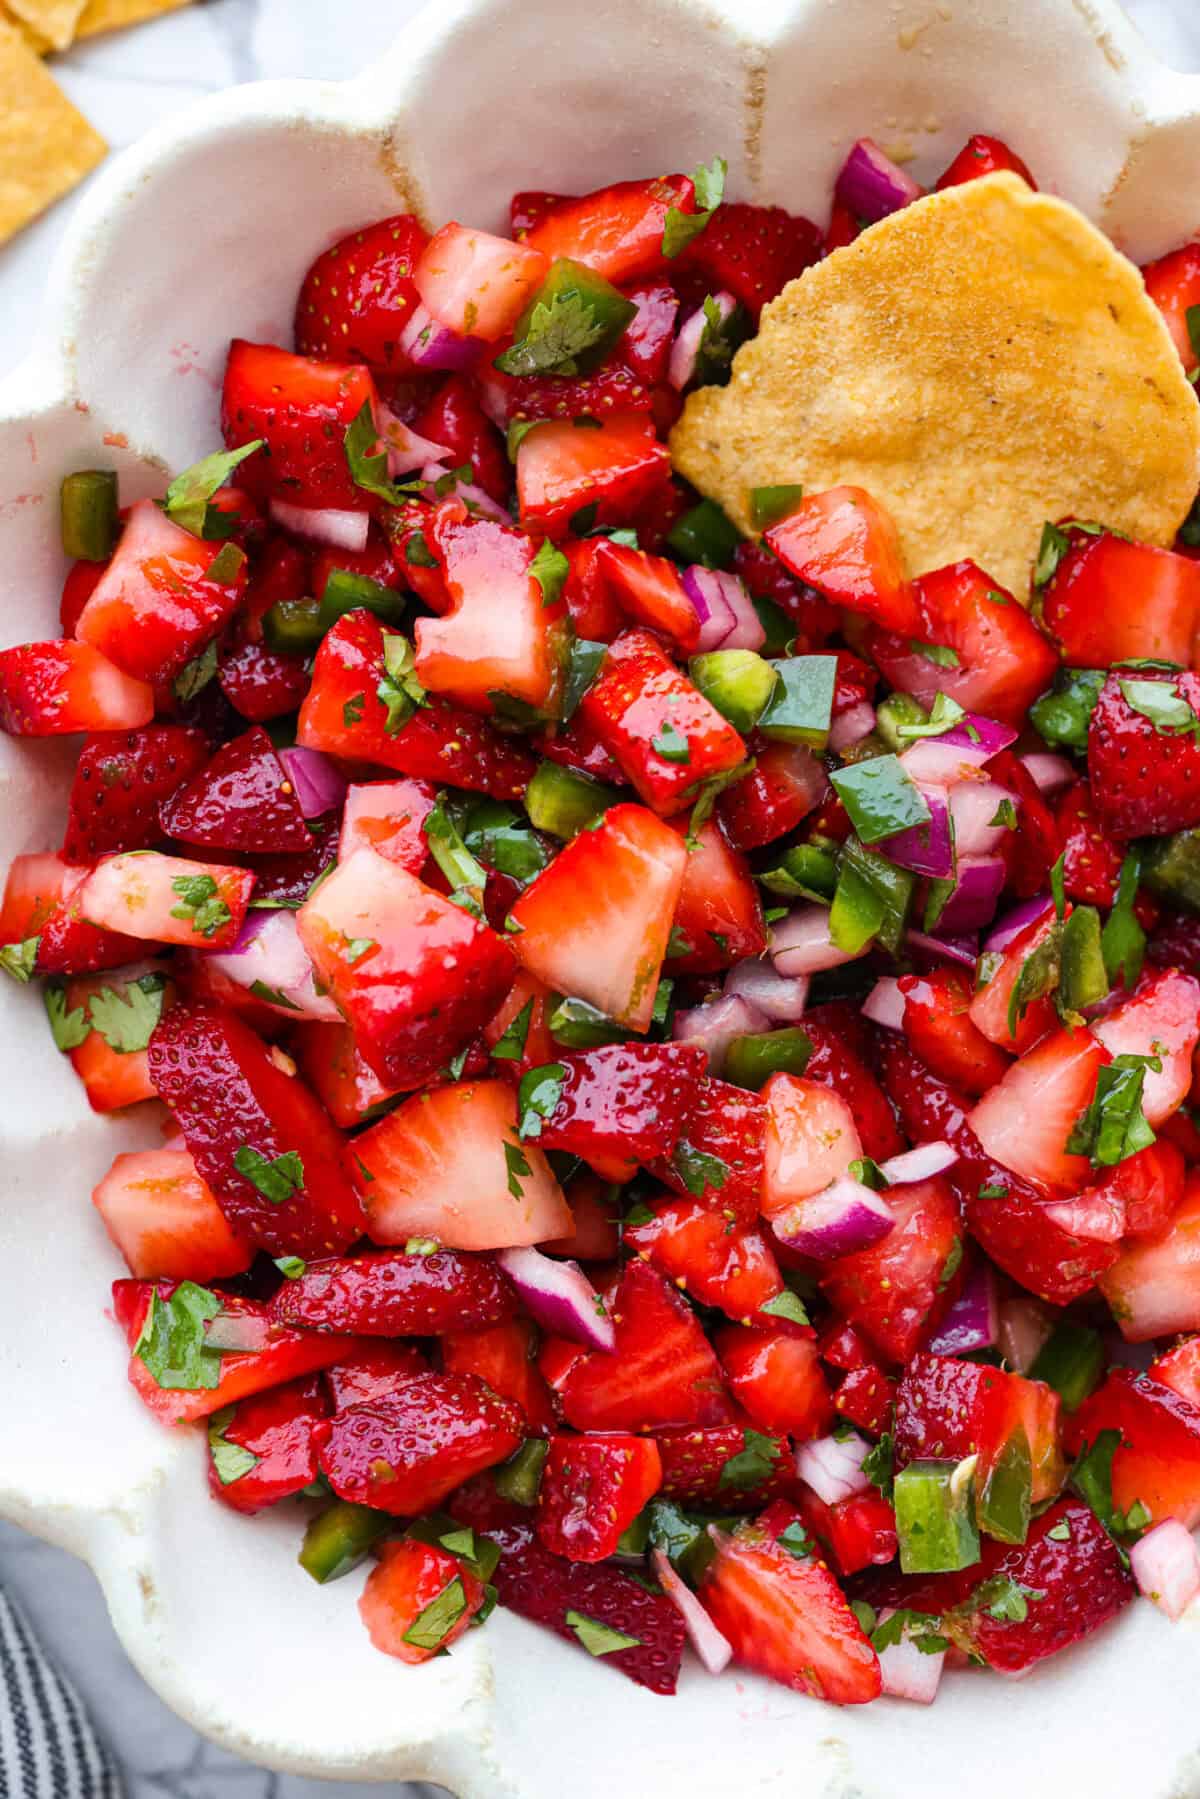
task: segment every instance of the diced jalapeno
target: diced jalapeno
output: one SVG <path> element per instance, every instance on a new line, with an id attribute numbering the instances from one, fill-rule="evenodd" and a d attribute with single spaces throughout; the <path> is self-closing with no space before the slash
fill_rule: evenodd
<path id="1" fill-rule="evenodd" d="M 802 1075 L 812 1054 L 812 1042 L 803 1029 L 793 1026 L 771 1032 L 747 1034 L 734 1038 L 728 1046 L 722 1077 L 732 1084 L 757 1091 L 772 1074 L 782 1072 L 797 1076 Z"/>
<path id="2" fill-rule="evenodd" d="M 795 625 L 783 608 L 770 598 L 751 594 L 753 608 L 767 636 L 760 652 L 766 657 L 775 658 L 787 656 L 794 646 L 796 635 Z"/>
<path id="3" fill-rule="evenodd" d="M 365 1556 L 376 1541 L 394 1527 L 395 1521 L 390 1515 L 347 1501 L 338 1501 L 310 1521 L 306 1530 L 299 1558 L 300 1565 L 318 1582 L 324 1584 L 352 1570 Z"/>
<path id="4" fill-rule="evenodd" d="M 493 1478 L 497 1493 L 515 1503 L 531 1506 L 537 1502 L 543 1467 L 548 1451 L 548 1444 L 544 1438 L 528 1438 L 512 1456 L 493 1471 Z"/>
<path id="5" fill-rule="evenodd" d="M 1030 1445 L 1024 1429 L 1018 1427 L 1005 1443 L 984 1477 L 978 1494 L 976 1517 L 980 1530 L 1000 1541 L 1016 1544 L 1025 1543 L 1031 1515 L 1032 1475 Z"/>
<path id="6" fill-rule="evenodd" d="M 722 568 L 729 564 L 741 539 L 738 530 L 715 501 L 704 499 L 679 518 L 667 536 L 667 545 L 676 556 L 689 563 L 701 563 L 710 568 Z"/>
<path id="7" fill-rule="evenodd" d="M 824 750 L 828 741 L 837 676 L 837 658 L 832 655 L 819 654 L 781 659 L 774 664 L 778 677 L 778 683 L 760 718 L 759 725 L 764 736 L 780 741 L 804 743 L 819 751 Z"/>
<path id="8" fill-rule="evenodd" d="M 63 479 L 60 490 L 60 524 L 62 545 L 66 555 L 73 559 L 103 562 L 111 556 L 118 534 L 118 482 L 116 472 L 107 470 L 87 470 L 74 472 Z"/>
<path id="9" fill-rule="evenodd" d="M 635 316 L 638 307 L 601 275 L 571 258 L 558 258 L 553 264 L 514 329 L 512 346 L 496 358 L 496 366 L 509 375 L 583 375 L 596 367 Z M 559 319 L 574 326 L 578 347 L 564 347 L 563 333 L 554 327 Z"/>
<path id="10" fill-rule="evenodd" d="M 1104 959 L 1099 911 L 1091 906 L 1076 906 L 1064 922 L 1061 938 L 1061 962 L 1059 988 L 1059 1001 L 1064 1010 L 1077 1012 L 1105 998 L 1110 989 Z"/>
<path id="11" fill-rule="evenodd" d="M 784 517 L 797 506 L 803 495 L 802 484 L 776 484 L 753 488 L 749 497 L 749 509 L 751 522 L 755 530 L 764 531 Z"/>
<path id="12" fill-rule="evenodd" d="M 888 749 L 896 753 L 907 747 L 907 740 L 900 735 L 899 727 L 921 725 L 928 722 L 928 713 L 913 696 L 900 692 L 894 692 L 885 698 L 876 709 L 876 731 Z"/>
<path id="13" fill-rule="evenodd" d="M 325 631 L 320 622 L 320 607 L 315 600 L 306 598 L 293 601 L 278 601 L 267 610 L 262 619 L 263 636 L 269 648 L 280 653 L 302 656 L 310 654 L 319 644 Z"/>
<path id="14" fill-rule="evenodd" d="M 1104 1344 L 1099 1332 L 1087 1326 L 1067 1321 L 1059 1323 L 1039 1352 L 1030 1371 L 1030 1377 L 1046 1383 L 1058 1393 L 1067 1412 L 1076 1410 L 1099 1384 L 1105 1364 Z"/>
<path id="15" fill-rule="evenodd" d="M 319 604 L 318 619 L 322 633 L 327 632 L 345 613 L 365 608 L 387 623 L 396 624 L 402 619 L 405 605 L 404 595 L 363 575 L 336 568 L 329 573 Z"/>
<path id="16" fill-rule="evenodd" d="M 1143 843 L 1142 877 L 1146 885 L 1155 893 L 1193 912 L 1200 912 L 1200 828 L 1192 828 L 1164 838 L 1148 839 Z"/>
<path id="17" fill-rule="evenodd" d="M 974 1518 L 974 1456 L 963 1462 L 918 1459 L 895 1476 L 894 1499 L 901 1568 L 904 1573 L 919 1574 L 955 1571 L 972 1565 L 980 1559 L 980 1541 Z"/>
<path id="18" fill-rule="evenodd" d="M 735 649 L 708 652 L 692 658 L 689 665 L 690 676 L 700 691 L 721 714 L 742 734 L 752 730 L 770 701 L 777 682 L 776 670 L 784 665 L 771 663 L 752 651 Z"/>
<path id="19" fill-rule="evenodd" d="M 529 784 L 525 797 L 526 810 L 534 828 L 568 841 L 600 817 L 620 797 L 614 789 L 579 772 L 547 760 L 540 764 Z"/>
<path id="20" fill-rule="evenodd" d="M 814 844 L 801 844 L 786 850 L 777 864 L 762 872 L 757 878 L 770 892 L 788 897 L 806 897 L 828 904 L 833 898 L 837 883 L 837 861 L 832 851 Z"/>

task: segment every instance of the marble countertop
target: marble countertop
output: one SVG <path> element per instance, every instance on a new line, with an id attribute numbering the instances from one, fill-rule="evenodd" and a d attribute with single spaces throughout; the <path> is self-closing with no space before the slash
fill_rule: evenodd
<path id="1" fill-rule="evenodd" d="M 198 96 L 246 81 L 284 76 L 347 77 L 369 64 L 420 6 L 418 0 L 211 0 L 153 22 L 88 44 L 56 59 L 54 71 L 70 96 L 117 149 Z M 73 1679 L 124 1768 L 129 1799 L 366 1799 L 385 1790 L 269 1774 L 204 1743 L 148 1690 L 116 1644 L 97 1586 L 85 1566 L 7 1525 L 0 1524 L 0 1579 L 24 1605 L 47 1647 Z M 0 251 L 0 375 L 18 362 L 32 333 L 47 267 L 78 198 L 73 195 Z M 1150 41 L 1177 67 L 1200 69 L 1200 16 L 1194 0 L 1126 0 L 1128 10 Z M 391 1799 L 432 1799 L 433 1789 L 390 1788 Z"/>

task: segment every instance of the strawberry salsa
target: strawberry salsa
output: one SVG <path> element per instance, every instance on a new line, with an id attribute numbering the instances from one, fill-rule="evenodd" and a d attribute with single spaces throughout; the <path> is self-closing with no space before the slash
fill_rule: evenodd
<path id="1" fill-rule="evenodd" d="M 1193 1246 L 1200 1216 L 1200 673 L 1200 509 L 1166 550 L 1074 518 L 1047 521 L 1029 593 L 1012 594 L 969 560 L 909 579 L 893 521 L 863 489 L 755 488 L 755 541 L 674 475 L 665 439 L 690 391 L 729 378 L 731 356 L 787 281 L 923 192 L 867 139 L 840 171 L 828 233 L 781 210 L 723 200 L 723 164 L 575 196 L 516 194 L 507 238 L 395 216 L 321 253 L 299 291 L 293 348 L 234 340 L 224 369 L 220 450 L 128 506 L 110 470 L 82 470 L 63 481 L 61 637 L 0 652 L 0 723 L 16 737 L 81 736 L 61 848 L 16 857 L 2 898 L 0 963 L 20 983 L 40 978 L 52 1034 L 98 1113 L 158 1101 L 162 1147 L 117 1156 L 92 1198 L 129 1271 L 111 1290 L 135 1393 L 166 1426 L 203 1426 L 213 1500 L 246 1514 L 294 1500 L 303 1571 L 323 1583 L 370 1561 L 359 1607 L 373 1643 L 410 1664 L 440 1653 L 501 1604 L 657 1693 L 674 1692 L 686 1637 L 709 1673 L 736 1663 L 833 1703 L 933 1699 L 946 1667 L 1022 1673 L 1100 1627 L 1141 1590 L 1174 1619 L 1200 1589 L 1200 1278 Z M 1200 248 L 1188 245 L 1144 271 L 1189 372 L 1200 359 Z M 998 140 L 973 137 L 938 186 L 1025 166 Z"/>

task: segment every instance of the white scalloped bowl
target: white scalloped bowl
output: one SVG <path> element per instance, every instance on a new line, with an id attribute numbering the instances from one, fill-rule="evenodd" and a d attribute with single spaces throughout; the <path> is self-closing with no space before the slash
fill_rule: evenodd
<path id="1" fill-rule="evenodd" d="M 511 189 L 540 186 L 569 191 L 727 154 L 732 192 L 824 217 L 832 176 L 851 139 L 863 132 L 914 152 L 917 176 L 932 176 L 974 129 L 1007 137 L 1047 186 L 1079 204 L 1139 261 L 1198 233 L 1200 218 L 1200 83 L 1159 66 L 1110 0 L 730 0 L 727 8 L 662 0 L 460 0 L 423 14 L 375 71 L 347 86 L 277 82 L 235 90 L 198 106 L 118 159 L 90 196 L 54 271 L 39 346 L 0 393 L 0 643 L 57 634 L 57 483 L 71 467 L 116 463 L 126 497 L 160 489 L 162 475 L 214 447 L 220 370 L 231 334 L 288 342 L 296 285 L 314 253 L 353 226 L 407 206 L 500 229 Z M 409 1669 L 371 1648 L 355 1608 L 362 1574 L 320 1589 L 296 1566 L 299 1520 L 292 1510 L 246 1522 L 208 1498 L 200 1433 L 168 1434 L 142 1410 L 124 1379 L 124 1348 L 105 1312 L 108 1282 L 122 1271 L 87 1198 L 116 1151 L 153 1138 L 153 1123 L 91 1116 L 67 1063 L 55 1053 L 35 993 L 6 985 L 0 997 L 0 1392 L 0 1512 L 92 1563 L 129 1656 L 164 1699 L 208 1736 L 265 1765 L 341 1778 L 440 1780 L 465 1799 L 650 1798 L 949 1799 L 960 1794 L 1176 1799 L 1200 1793 L 1200 1638 L 1137 1605 L 1113 1628 L 1013 1690 L 997 1678 L 950 1676 L 932 1713 L 889 1701 L 845 1713 L 736 1673 L 714 1683 L 689 1664 L 675 1700 L 654 1697 L 509 1613 L 421 1669 Z M 0 742 L 0 858 L 58 843 L 72 748 Z"/>

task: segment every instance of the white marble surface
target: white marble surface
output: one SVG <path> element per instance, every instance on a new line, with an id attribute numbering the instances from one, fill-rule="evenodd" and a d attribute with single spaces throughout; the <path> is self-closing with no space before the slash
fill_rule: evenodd
<path id="1" fill-rule="evenodd" d="M 180 13 L 84 46 L 56 60 L 56 71 L 68 92 L 116 148 L 123 146 L 197 96 L 240 82 L 283 76 L 338 78 L 354 74 L 380 52 L 420 4 L 417 0 L 210 0 Z M 83 1565 L 0 1523 L 0 1579 L 24 1604 L 47 1646 L 74 1680 L 123 1764 L 130 1799 L 361 1799 L 382 1789 L 313 1782 L 258 1770 L 202 1742 L 152 1695 L 123 1656 L 113 1637 L 97 1587 Z M 0 252 L 0 374 L 19 360 L 30 337 L 48 262 L 71 214 L 70 198 Z M 1200 69 L 1200 7 L 1197 0 L 1127 0 L 1128 9 L 1153 44 L 1177 67 Z M 314 1702 L 319 1702 L 319 1646 L 314 1646 Z M 391 1799 L 418 1799 L 418 1788 L 392 1789 Z"/>

